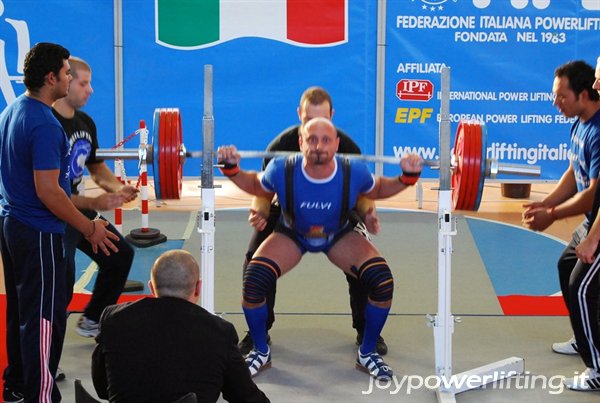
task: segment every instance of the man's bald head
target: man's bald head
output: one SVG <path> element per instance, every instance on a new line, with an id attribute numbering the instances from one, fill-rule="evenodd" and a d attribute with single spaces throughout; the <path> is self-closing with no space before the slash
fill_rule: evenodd
<path id="1" fill-rule="evenodd" d="M 161 254 L 154 264 L 151 270 L 151 277 L 150 281 L 153 292 L 157 297 L 175 297 L 190 300 L 191 298 L 197 301 L 199 294 L 199 290 L 200 270 L 197 262 L 191 253 L 183 250 L 172 250 Z"/>
<path id="2" fill-rule="evenodd" d="M 299 139 L 299 145 L 305 160 L 304 163 L 311 166 L 324 165 L 328 165 L 332 162 L 339 145 L 339 139 L 336 128 L 330 120 L 324 117 L 315 117 L 304 124 L 300 130 L 301 135 Z"/>
<path id="3" fill-rule="evenodd" d="M 303 125 L 303 129 L 306 134 L 308 134 L 314 129 L 322 129 L 330 133 L 334 133 L 337 137 L 337 131 L 330 119 L 323 117 L 315 117 L 310 120 Z"/>

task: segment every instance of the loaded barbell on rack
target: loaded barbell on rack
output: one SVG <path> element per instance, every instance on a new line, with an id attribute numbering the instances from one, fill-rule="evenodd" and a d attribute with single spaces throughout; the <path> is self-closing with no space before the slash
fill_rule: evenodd
<path id="1" fill-rule="evenodd" d="M 202 158 L 202 151 L 187 151 L 183 143 L 181 117 L 178 108 L 157 108 L 154 112 L 151 144 L 141 145 L 138 150 L 130 149 L 117 150 L 109 149 L 97 149 L 96 157 L 107 159 L 129 159 L 152 164 L 156 199 L 179 199 L 181 195 L 183 172 L 183 168 L 186 158 Z M 483 192 L 485 178 L 490 177 L 495 178 L 498 173 L 528 176 L 539 176 L 541 171 L 539 166 L 519 164 L 501 163 L 494 159 L 487 158 L 487 128 L 483 123 L 475 121 L 463 121 L 458 126 L 452 158 L 452 203 L 455 210 L 478 210 Z M 386 156 L 345 154 L 344 156 L 369 162 L 392 164 L 399 164 L 401 158 Z M 291 152 L 239 151 L 242 158 L 270 158 L 289 155 Z M 424 165 L 434 169 L 440 166 L 437 160 L 424 160 Z"/>

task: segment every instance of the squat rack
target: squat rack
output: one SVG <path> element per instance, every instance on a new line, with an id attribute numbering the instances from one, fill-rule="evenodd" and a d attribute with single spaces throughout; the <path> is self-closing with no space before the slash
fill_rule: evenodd
<path id="1" fill-rule="evenodd" d="M 456 394 L 484 386 L 489 383 L 522 374 L 524 370 L 524 359 L 517 357 L 512 357 L 463 372 L 456 374 L 452 374 L 452 337 L 454 330 L 454 324 L 457 319 L 451 314 L 451 271 L 452 237 L 457 234 L 456 225 L 456 219 L 452 214 L 451 164 L 449 99 L 450 89 L 450 68 L 444 67 L 441 72 L 441 97 L 439 130 L 440 164 L 438 202 L 438 314 L 429 318 L 434 333 L 435 365 L 436 374 L 440 380 L 440 386 L 436 391 L 438 402 L 450 403 L 456 401 Z"/>

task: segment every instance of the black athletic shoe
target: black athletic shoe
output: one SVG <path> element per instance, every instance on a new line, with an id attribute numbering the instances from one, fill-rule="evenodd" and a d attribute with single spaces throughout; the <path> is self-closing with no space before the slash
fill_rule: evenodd
<path id="1" fill-rule="evenodd" d="M 376 343 L 376 351 L 378 354 L 382 356 L 387 354 L 388 350 L 388 348 L 383 337 L 379 336 Z M 360 346 L 362 344 L 363 334 L 361 333 L 357 333 L 356 341 L 356 345 Z"/>
<path id="2" fill-rule="evenodd" d="M 3 393 L 3 399 L 4 403 L 19 403 L 24 401 L 24 399 L 23 394 L 9 389 L 10 388 L 4 388 Z"/>
<path id="3" fill-rule="evenodd" d="M 569 389 L 579 391 L 600 391 L 600 373 L 592 368 L 586 368 L 586 370 L 573 378 L 567 378 L 563 380 L 564 385 L 568 387 Z"/>
<path id="4" fill-rule="evenodd" d="M 254 343 L 251 335 L 249 331 L 247 331 L 245 337 L 239 342 L 238 346 L 242 355 L 244 357 L 250 353 L 250 352 L 254 347 Z M 271 345 L 271 340 L 270 335 L 267 334 L 267 341 L 268 345 Z"/>

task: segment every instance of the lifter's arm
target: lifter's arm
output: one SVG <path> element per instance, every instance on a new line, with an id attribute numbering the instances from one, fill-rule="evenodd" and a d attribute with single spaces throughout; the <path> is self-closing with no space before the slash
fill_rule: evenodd
<path id="1" fill-rule="evenodd" d="M 422 167 L 422 158 L 416 154 L 409 154 L 401 158 L 400 164 L 402 171 L 402 176 L 394 178 L 386 177 L 375 177 L 375 185 L 369 193 L 364 194 L 364 196 L 373 199 L 381 199 L 390 197 L 402 191 L 416 183 L 420 175 Z"/>
<path id="2" fill-rule="evenodd" d="M 252 195 L 272 200 L 274 193 L 266 191 L 262 186 L 257 172 L 253 171 L 244 171 L 239 168 L 239 164 L 241 157 L 235 146 L 220 146 L 217 151 L 218 155 L 218 160 L 220 164 L 224 164 L 224 168 L 221 168 L 222 173 L 227 177 L 242 190 Z"/>

